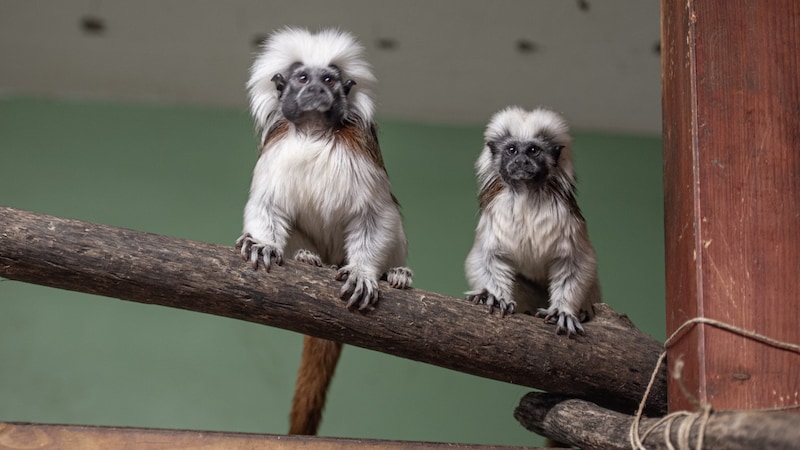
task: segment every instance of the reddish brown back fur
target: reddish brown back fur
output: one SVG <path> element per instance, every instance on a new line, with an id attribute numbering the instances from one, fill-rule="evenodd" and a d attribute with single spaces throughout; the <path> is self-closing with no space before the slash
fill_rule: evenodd
<path id="1" fill-rule="evenodd" d="M 485 209 L 492 201 L 504 188 L 504 184 L 501 180 L 497 179 L 484 189 L 480 191 L 479 196 L 479 206 L 481 211 Z"/>
<path id="2" fill-rule="evenodd" d="M 385 168 L 374 124 L 368 131 L 355 125 L 349 125 L 335 131 L 335 138 L 342 143 L 345 147 L 365 156 L 372 160 L 378 167 Z"/>
<path id="3" fill-rule="evenodd" d="M 272 144 L 279 141 L 285 137 L 289 130 L 289 123 L 286 119 L 278 122 L 272 127 L 264 138 L 261 146 L 259 151 L 259 155 L 262 155 L 265 151 L 269 149 Z"/>

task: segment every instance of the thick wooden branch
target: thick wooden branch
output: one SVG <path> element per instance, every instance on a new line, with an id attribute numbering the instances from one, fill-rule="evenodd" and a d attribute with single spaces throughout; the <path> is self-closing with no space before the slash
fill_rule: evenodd
<path id="1" fill-rule="evenodd" d="M 341 284 L 333 279 L 335 272 L 289 261 L 268 273 L 250 268 L 232 247 L 196 242 L 0 207 L 0 277 L 143 303 L 155 304 L 249 321 L 337 341 L 467 373 L 585 399 L 623 412 L 633 412 L 639 403 L 663 345 L 636 329 L 625 316 L 618 315 L 605 305 L 596 305 L 598 317 L 585 325 L 586 336 L 573 339 L 555 335 L 554 328 L 531 316 L 519 315 L 504 318 L 486 313 L 486 309 L 462 300 L 416 289 L 394 290 L 381 283 L 381 300 L 376 308 L 366 313 L 348 311 L 336 296 Z M 661 371 L 648 404 L 648 413 L 663 414 L 666 410 L 666 377 Z"/>
<path id="2" fill-rule="evenodd" d="M 543 393 L 533 392 L 524 396 L 515 412 L 515 416 L 522 425 L 530 430 L 556 440 L 576 446 L 584 450 L 630 450 L 629 431 L 634 417 L 608 410 L 590 402 Z M 705 427 L 702 449 L 711 450 L 758 450 L 763 449 L 780 450 L 797 449 L 800 442 L 800 415 L 786 412 L 732 411 L 718 411 L 711 414 Z M 672 448 L 695 448 L 703 421 L 688 417 L 678 417 L 669 427 Z M 666 422 L 655 428 L 642 443 L 649 450 L 669 449 L 665 435 Z M 641 436 L 659 420 L 646 418 L 641 420 L 639 428 Z M 680 445 L 682 427 L 687 427 L 686 443 Z"/>

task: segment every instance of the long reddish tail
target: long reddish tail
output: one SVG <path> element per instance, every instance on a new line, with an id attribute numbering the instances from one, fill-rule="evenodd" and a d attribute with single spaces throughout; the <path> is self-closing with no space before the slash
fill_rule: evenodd
<path id="1" fill-rule="evenodd" d="M 305 336 L 304 343 L 290 418 L 290 434 L 309 435 L 316 435 L 322 416 L 322 411 L 325 405 L 327 390 L 333 377 L 342 347 L 341 343 Z"/>

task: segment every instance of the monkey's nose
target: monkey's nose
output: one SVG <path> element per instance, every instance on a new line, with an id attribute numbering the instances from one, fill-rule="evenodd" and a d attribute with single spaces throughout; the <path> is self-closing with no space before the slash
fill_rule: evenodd
<path id="1" fill-rule="evenodd" d="M 518 168 L 523 168 L 528 167 L 533 165 L 531 160 L 528 158 L 524 156 L 518 156 L 511 161 L 511 165 Z"/>
<path id="2" fill-rule="evenodd" d="M 316 95 L 323 94 L 325 91 L 324 87 L 320 85 L 315 84 L 311 84 L 306 87 L 305 90 L 307 94 L 311 94 Z"/>

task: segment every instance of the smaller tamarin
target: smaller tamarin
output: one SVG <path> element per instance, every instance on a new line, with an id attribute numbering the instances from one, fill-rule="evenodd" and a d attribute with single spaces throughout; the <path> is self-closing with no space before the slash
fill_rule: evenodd
<path id="1" fill-rule="evenodd" d="M 379 299 L 378 279 L 384 277 L 393 288 L 406 288 L 412 283 L 412 272 L 405 266 L 407 243 L 398 204 L 392 193 L 378 142 L 371 89 L 375 79 L 363 55 L 363 48 L 349 33 L 331 29 L 313 33 L 304 29 L 286 28 L 271 35 L 253 64 L 249 81 L 250 108 L 260 135 L 260 154 L 253 173 L 249 197 L 245 207 L 243 233 L 236 243 L 242 257 L 256 269 L 261 264 L 268 272 L 274 264 L 282 264 L 285 252 L 295 259 L 316 266 L 337 265 L 336 279 L 344 282 L 339 294 L 349 308 L 368 309 Z M 290 434 L 316 434 L 329 385 L 341 351 L 342 344 L 306 336 L 290 419 Z"/>
<path id="2" fill-rule="evenodd" d="M 501 313 L 528 312 L 555 324 L 557 333 L 572 336 L 585 333 L 581 322 L 593 317 L 592 304 L 601 301 L 596 255 L 589 240 L 586 224 L 575 198 L 575 178 L 567 124 L 563 117 L 552 111 L 541 108 L 528 111 L 518 107 L 510 107 L 494 114 L 485 131 L 485 144 L 476 163 L 479 191 L 480 215 L 473 246 L 464 265 L 471 290 L 467 292 L 467 300 L 488 305 L 490 313 L 496 307 Z"/>

